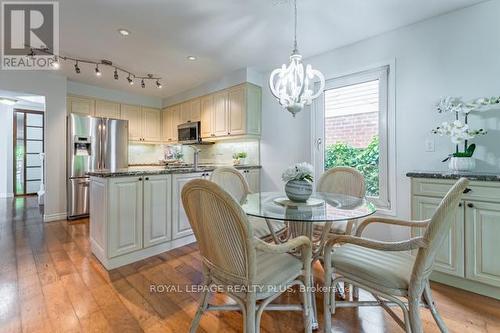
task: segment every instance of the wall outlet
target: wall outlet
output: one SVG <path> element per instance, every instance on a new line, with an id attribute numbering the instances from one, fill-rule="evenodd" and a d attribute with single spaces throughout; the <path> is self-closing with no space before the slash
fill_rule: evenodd
<path id="1" fill-rule="evenodd" d="M 425 142 L 425 151 L 428 152 L 434 152 L 435 150 L 435 143 L 433 139 L 426 139 Z"/>

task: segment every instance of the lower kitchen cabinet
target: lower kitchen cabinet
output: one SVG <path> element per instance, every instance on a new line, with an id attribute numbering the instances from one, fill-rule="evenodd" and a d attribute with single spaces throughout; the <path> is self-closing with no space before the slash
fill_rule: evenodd
<path id="1" fill-rule="evenodd" d="M 488 181 L 471 181 L 452 217 L 451 230 L 446 236 L 436 258 L 434 269 L 430 279 L 481 294 L 500 299 L 500 261 L 497 256 L 500 251 L 500 243 L 497 238 L 500 233 L 500 182 Z M 432 216 L 443 197 L 455 181 L 447 179 L 419 178 L 412 178 L 412 218 L 416 220 L 423 220 Z M 416 236 L 421 234 L 423 230 L 413 229 L 412 234 Z"/>
<path id="2" fill-rule="evenodd" d="M 184 209 L 181 196 L 182 190 L 185 184 L 192 180 L 197 179 L 208 179 L 211 173 L 205 172 L 201 172 L 199 173 L 179 174 L 173 175 L 172 182 L 172 223 L 173 221 L 172 230 L 172 235 L 173 239 L 177 239 L 189 235 L 193 234 L 190 224 Z"/>
<path id="3" fill-rule="evenodd" d="M 466 259 L 466 278 L 475 281 L 495 286 L 500 286 L 500 261 L 499 257 L 500 251 L 500 243 L 499 239 L 500 233 L 500 204 L 493 203 L 473 202 L 466 202 L 466 242 L 467 246 Z"/>
<path id="4" fill-rule="evenodd" d="M 260 192 L 260 170 L 258 169 L 243 169 L 245 170 L 241 170 L 241 172 L 245 178 L 249 186 L 251 193 L 255 193 Z"/>
<path id="5" fill-rule="evenodd" d="M 113 178 L 109 184 L 109 229 L 109 247 L 108 249 L 109 257 L 114 257 L 141 249 L 143 244 L 142 240 L 143 206 L 143 185 L 141 180 L 136 177 L 127 177 L 125 178 Z"/>
<path id="6" fill-rule="evenodd" d="M 171 176 L 145 176 L 143 188 L 143 219 L 144 235 L 143 239 L 145 248 L 151 246 L 171 240 L 171 220 L 170 216 L 171 212 Z"/>

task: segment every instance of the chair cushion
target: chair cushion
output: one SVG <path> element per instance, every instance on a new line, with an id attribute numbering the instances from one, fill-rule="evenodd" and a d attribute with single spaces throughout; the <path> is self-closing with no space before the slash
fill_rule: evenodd
<path id="1" fill-rule="evenodd" d="M 348 221 L 346 220 L 342 221 L 333 222 L 333 223 L 330 230 L 330 233 L 339 234 L 341 235 L 346 234 L 347 227 Z M 323 228 L 325 224 L 325 222 L 315 222 L 314 225 L 319 228 Z"/>
<path id="2" fill-rule="evenodd" d="M 267 223 L 266 223 L 265 219 L 256 217 L 249 216 L 248 219 L 252 226 L 254 236 L 258 238 L 266 238 L 272 235 L 271 234 L 271 233 Z M 286 225 L 282 222 L 277 221 L 269 220 L 274 232 L 277 232 L 282 230 L 285 226 Z"/>
<path id="3" fill-rule="evenodd" d="M 301 260 L 290 254 L 282 254 L 268 253 L 261 251 L 256 251 L 256 281 L 257 285 L 264 286 L 263 294 L 266 294 L 266 286 L 282 286 L 295 279 L 301 274 L 302 265 L 303 265 Z"/>
<path id="4" fill-rule="evenodd" d="M 373 286 L 381 286 L 391 289 L 408 289 L 412 270 L 414 262 L 414 257 L 410 256 L 408 252 L 392 252 L 370 249 L 363 247 L 350 244 L 346 244 L 333 249 L 332 262 L 335 271 L 338 270 L 341 275 L 344 273 L 357 280 L 363 280 L 368 282 Z"/>

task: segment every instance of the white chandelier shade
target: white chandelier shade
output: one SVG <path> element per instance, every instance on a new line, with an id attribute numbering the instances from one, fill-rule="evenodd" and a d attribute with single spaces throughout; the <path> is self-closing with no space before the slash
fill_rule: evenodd
<path id="1" fill-rule="evenodd" d="M 307 65 L 304 70 L 304 65 L 302 61 L 302 57 L 299 53 L 297 47 L 297 5 L 296 0 L 294 0 L 294 17 L 295 21 L 294 32 L 294 48 L 290 57 L 288 67 L 284 64 L 279 68 L 272 71 L 269 80 L 270 89 L 273 95 L 278 99 L 280 104 L 294 116 L 303 109 L 305 105 L 310 105 L 314 99 L 320 96 L 324 89 L 325 85 L 325 80 L 323 75 L 320 71 L 312 69 L 312 65 Z M 319 81 L 318 89 L 314 92 L 315 81 Z"/>
<path id="2" fill-rule="evenodd" d="M 295 116 L 299 112 L 303 109 L 305 105 L 310 105 L 314 99 L 320 96 L 324 89 L 325 85 L 325 80 L 323 75 L 320 71 L 313 69 L 311 65 L 307 65 L 304 71 L 304 66 L 301 55 L 294 51 L 290 57 L 288 68 L 284 63 L 281 68 L 273 70 L 270 76 L 269 83 L 272 94 L 278 99 L 280 104 Z M 314 92 L 314 83 L 319 80 L 319 88 Z M 316 76 L 317 80 L 314 79 Z"/>

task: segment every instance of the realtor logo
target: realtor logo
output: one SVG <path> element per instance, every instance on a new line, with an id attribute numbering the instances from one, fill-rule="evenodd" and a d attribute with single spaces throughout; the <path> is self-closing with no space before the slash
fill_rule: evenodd
<path id="1" fill-rule="evenodd" d="M 1 3 L 2 11 L 2 44 L 1 42 L 2 69 L 25 70 L 52 69 L 51 63 L 54 61 L 54 56 L 49 54 L 59 54 L 59 11 L 58 2 L 30 1 L 4 1 Z M 32 49 L 42 49 L 50 53 L 40 52 L 30 55 Z"/>

